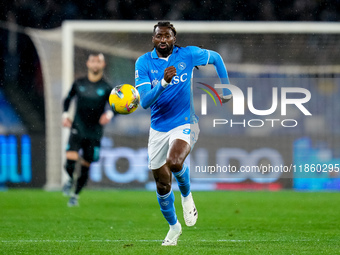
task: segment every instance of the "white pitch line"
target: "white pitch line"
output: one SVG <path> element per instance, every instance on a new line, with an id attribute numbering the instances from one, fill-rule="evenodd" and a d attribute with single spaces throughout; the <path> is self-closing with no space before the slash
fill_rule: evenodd
<path id="1" fill-rule="evenodd" d="M 46 242 L 50 242 L 68 243 L 76 242 L 74 243 L 81 242 L 160 242 L 164 240 L 0 240 L 0 242 L 5 243 L 15 243 L 19 242 L 26 243 L 31 243 Z"/>
<path id="2" fill-rule="evenodd" d="M 117 240 L 119 239 L 113 240 L 41 240 L 37 239 L 39 240 L 0 240 L 0 243 L 19 243 L 17 242 L 26 243 L 52 242 L 61 243 L 68 243 L 89 242 L 161 242 L 164 240 Z M 320 241 L 319 239 L 315 240 L 310 240 L 306 239 L 302 240 L 229 240 L 225 239 L 227 240 L 194 240 L 197 242 L 305 242 L 316 241 Z"/>

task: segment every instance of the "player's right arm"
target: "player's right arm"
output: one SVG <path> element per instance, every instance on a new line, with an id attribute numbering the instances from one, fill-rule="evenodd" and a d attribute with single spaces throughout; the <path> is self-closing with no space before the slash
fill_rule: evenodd
<path id="1" fill-rule="evenodd" d="M 72 122 L 69 115 L 68 110 L 72 99 L 76 94 L 76 83 L 73 83 L 72 87 L 64 101 L 63 106 L 62 123 L 63 126 L 66 127 L 70 127 L 72 126 Z"/>
<path id="2" fill-rule="evenodd" d="M 143 58 L 139 58 L 136 62 L 135 69 L 135 86 L 140 94 L 141 106 L 145 109 L 149 108 L 158 98 L 168 85 L 176 74 L 176 70 L 175 67 L 169 67 L 164 70 L 164 75 L 163 79 L 156 84 L 152 89 L 151 85 L 151 81 L 149 75 L 148 77 L 147 65 L 144 61 Z"/>

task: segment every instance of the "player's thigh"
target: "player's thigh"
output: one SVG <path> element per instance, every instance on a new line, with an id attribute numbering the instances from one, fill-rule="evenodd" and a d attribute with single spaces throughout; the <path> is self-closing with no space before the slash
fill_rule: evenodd
<path id="1" fill-rule="evenodd" d="M 95 162 L 99 160 L 100 152 L 100 139 L 93 139 L 85 138 L 82 143 L 83 157 L 84 160 L 89 163 Z"/>
<path id="2" fill-rule="evenodd" d="M 175 128 L 170 131 L 169 143 L 170 149 L 175 140 L 180 140 L 185 141 L 189 146 L 191 151 L 192 150 L 196 142 L 197 142 L 200 130 L 199 129 L 198 123 L 194 123 L 196 124 L 187 124 L 179 126 Z"/>
<path id="3" fill-rule="evenodd" d="M 66 147 L 66 158 L 72 160 L 78 160 L 78 151 L 79 151 L 81 147 L 82 139 L 79 135 L 71 133 L 69 138 L 68 143 Z"/>
<path id="4" fill-rule="evenodd" d="M 177 139 L 173 140 L 170 146 L 167 156 L 166 162 L 167 164 L 173 172 L 177 172 L 181 170 L 184 162 L 186 158 L 189 154 L 191 150 L 190 145 L 185 141 L 181 139 Z"/>
<path id="5" fill-rule="evenodd" d="M 160 168 L 166 163 L 166 159 L 169 147 L 169 133 L 167 132 L 160 132 L 150 128 L 148 146 L 148 165 L 149 169 L 155 170 Z"/>
<path id="6" fill-rule="evenodd" d="M 171 170 L 176 172 L 181 170 L 184 162 L 186 158 L 189 154 L 197 140 L 199 132 L 198 124 L 186 124 L 175 128 L 171 132 L 169 142 L 169 150 L 167 156 L 167 163 L 171 168 Z"/>

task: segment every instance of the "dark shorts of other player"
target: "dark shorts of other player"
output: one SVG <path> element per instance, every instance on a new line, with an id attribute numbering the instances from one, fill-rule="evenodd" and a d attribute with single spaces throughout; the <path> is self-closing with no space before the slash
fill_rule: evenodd
<path id="1" fill-rule="evenodd" d="M 68 144 L 66 148 L 66 151 L 75 151 L 79 152 L 81 148 L 83 152 L 82 158 L 89 163 L 98 161 L 99 159 L 100 143 L 100 139 L 89 138 L 85 138 L 77 134 L 75 134 L 71 133 L 70 135 Z"/>

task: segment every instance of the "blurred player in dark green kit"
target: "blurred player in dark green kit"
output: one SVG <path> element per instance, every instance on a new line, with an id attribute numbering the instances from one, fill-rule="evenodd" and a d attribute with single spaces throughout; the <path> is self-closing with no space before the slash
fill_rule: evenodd
<path id="1" fill-rule="evenodd" d="M 89 168 L 91 163 L 99 160 L 100 141 L 103 134 L 103 126 L 109 123 L 114 113 L 110 110 L 105 111 L 106 106 L 112 87 L 103 78 L 103 72 L 106 64 L 103 54 L 90 54 L 86 63 L 88 69 L 88 73 L 86 77 L 75 80 L 65 100 L 64 99 L 62 122 L 63 126 L 71 129 L 70 135 L 66 150 L 66 158 L 65 169 L 70 178 L 63 188 L 63 194 L 71 196 L 67 206 L 78 206 L 78 198 L 80 192 L 87 182 L 89 174 Z M 81 163 L 81 172 L 75 184 L 75 192 L 71 193 L 74 182 L 73 174 L 75 169 L 76 162 L 78 161 L 80 148 L 83 151 Z M 71 100 L 76 96 L 76 110 L 73 123 L 68 113 Z"/>

